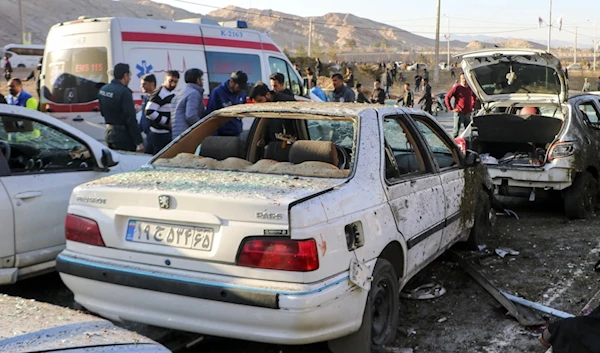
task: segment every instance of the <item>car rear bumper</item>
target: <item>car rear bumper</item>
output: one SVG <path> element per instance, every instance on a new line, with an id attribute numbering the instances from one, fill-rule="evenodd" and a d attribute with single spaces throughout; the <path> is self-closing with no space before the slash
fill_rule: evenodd
<path id="1" fill-rule="evenodd" d="M 124 262 L 78 255 L 68 250 L 57 257 L 57 268 L 63 281 L 75 295 L 75 300 L 89 310 L 113 320 L 127 320 L 192 332 L 263 342 L 285 344 L 305 344 L 338 338 L 356 331 L 360 326 L 367 293 L 349 282 L 347 273 L 313 284 L 295 285 L 293 290 L 285 289 L 285 283 L 262 281 L 261 285 L 253 287 L 236 284 L 236 278 L 203 274 L 203 279 L 198 279 L 194 273 L 141 265 L 132 266 Z"/>
<path id="2" fill-rule="evenodd" d="M 573 170 L 568 168 L 559 168 L 555 167 L 551 168 L 536 167 L 526 168 L 503 168 L 488 165 L 488 171 L 494 184 L 500 186 L 518 187 L 525 188 L 534 188 L 550 190 L 562 190 L 568 188 L 572 183 L 572 176 Z"/>

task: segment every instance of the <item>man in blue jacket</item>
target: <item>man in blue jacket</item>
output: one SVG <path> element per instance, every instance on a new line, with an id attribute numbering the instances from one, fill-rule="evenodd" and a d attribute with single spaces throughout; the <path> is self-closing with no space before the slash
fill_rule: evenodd
<path id="1" fill-rule="evenodd" d="M 233 105 L 242 104 L 246 103 L 246 92 L 248 81 L 248 75 L 242 71 L 232 72 L 229 80 L 225 81 L 211 92 L 206 110 L 206 116 L 216 110 Z M 243 125 L 241 119 L 233 119 L 217 130 L 216 135 L 223 136 L 239 136 L 243 129 Z"/>

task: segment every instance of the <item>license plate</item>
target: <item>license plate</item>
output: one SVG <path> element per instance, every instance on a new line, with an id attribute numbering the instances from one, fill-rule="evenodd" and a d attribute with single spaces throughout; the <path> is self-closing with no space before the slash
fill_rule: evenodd
<path id="1" fill-rule="evenodd" d="M 214 232 L 213 228 L 184 226 L 159 223 L 131 220 L 128 223 L 126 238 L 127 241 L 144 243 L 205 251 L 210 251 L 212 247 Z"/>

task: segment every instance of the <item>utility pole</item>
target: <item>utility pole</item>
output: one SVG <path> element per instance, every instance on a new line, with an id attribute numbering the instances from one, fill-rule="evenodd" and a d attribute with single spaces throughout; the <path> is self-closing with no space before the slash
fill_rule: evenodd
<path id="1" fill-rule="evenodd" d="M 439 64 L 439 52 L 440 30 L 440 16 L 441 4 L 441 0 L 437 0 L 437 4 L 436 25 L 436 40 L 435 44 L 434 75 L 434 82 L 437 83 L 439 82 L 439 77 L 440 75 L 438 62 Z"/>
<path id="2" fill-rule="evenodd" d="M 445 34 L 445 38 L 447 41 L 447 60 L 446 64 L 449 69 L 450 67 L 450 37 L 451 39 L 450 28 L 449 23 L 450 19 L 448 15 L 445 15 L 447 19 L 447 34 Z"/>
<path id="3" fill-rule="evenodd" d="M 574 51 L 574 64 L 578 63 L 577 62 L 577 41 L 578 33 L 577 35 L 578 29 L 577 25 L 575 28 L 575 34 Z"/>
<path id="4" fill-rule="evenodd" d="M 21 44 L 24 44 L 24 38 L 25 40 L 24 32 L 25 34 L 24 29 L 23 12 L 22 5 L 22 0 L 19 0 L 19 8 L 20 18 L 21 36 Z"/>
<path id="5" fill-rule="evenodd" d="M 312 17 L 310 17 L 309 20 L 309 26 L 308 45 L 308 53 L 307 51 L 308 57 L 312 57 Z"/>
<path id="6" fill-rule="evenodd" d="M 548 41 L 547 52 L 550 53 L 551 45 L 551 40 L 552 22 L 552 0 L 550 0 L 549 18 L 548 25 Z"/>

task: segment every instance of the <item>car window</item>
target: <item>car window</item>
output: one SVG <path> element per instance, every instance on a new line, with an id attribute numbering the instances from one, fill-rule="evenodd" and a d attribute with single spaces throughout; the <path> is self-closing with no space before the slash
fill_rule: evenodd
<path id="1" fill-rule="evenodd" d="M 221 170 L 267 174 L 282 174 L 300 176 L 331 178 L 344 178 L 349 176 L 354 168 L 357 136 L 356 135 L 358 122 L 356 118 L 309 115 L 302 116 L 257 112 L 248 117 L 232 117 L 231 113 L 215 114 L 195 127 L 152 161 L 151 165 L 178 168 Z M 238 136 L 223 134 L 221 127 L 228 123 L 251 127 Z M 245 123 L 245 119 L 252 119 L 251 123 Z"/>
<path id="2" fill-rule="evenodd" d="M 292 92 L 296 95 L 302 95 L 301 88 L 301 81 L 294 69 L 290 67 L 286 61 L 282 59 L 274 57 L 269 57 L 269 63 L 271 74 L 279 72 L 283 74 L 285 79 L 284 82 L 284 87 L 290 88 Z"/>
<path id="3" fill-rule="evenodd" d="M 596 127 L 600 126 L 600 120 L 598 112 L 593 102 L 586 102 L 579 105 L 580 114 L 581 114 L 584 120 L 592 124 Z"/>
<path id="4" fill-rule="evenodd" d="M 426 171 L 425 164 L 419 149 L 416 146 L 415 140 L 405 125 L 400 119 L 393 117 L 385 117 L 383 121 L 384 139 L 385 137 L 384 153 L 386 157 L 386 179 L 390 180 L 414 173 L 421 173 Z"/>
<path id="5" fill-rule="evenodd" d="M 440 169 L 451 167 L 459 165 L 459 159 L 455 149 L 451 147 L 450 143 L 447 139 L 443 139 L 435 129 L 427 122 L 422 118 L 417 116 L 413 116 L 418 129 L 425 139 L 433 155 L 437 162 Z"/>
<path id="6" fill-rule="evenodd" d="M 205 54 L 207 63 L 207 74 L 209 85 L 209 90 L 212 91 L 221 84 L 229 79 L 232 72 L 240 70 L 245 72 L 248 76 L 248 94 L 251 87 L 257 82 L 261 80 L 262 75 L 260 57 L 254 54 L 245 54 L 207 51 Z"/>
<path id="7" fill-rule="evenodd" d="M 18 116 L 0 116 L 0 144 L 4 145 L 3 150 L 4 154 L 8 156 L 8 162 L 11 173 L 67 171 L 74 170 L 87 170 L 96 166 L 95 160 L 86 146 L 81 142 L 67 134 L 50 126 Z M 5 151 L 8 144 L 10 152 Z"/>

